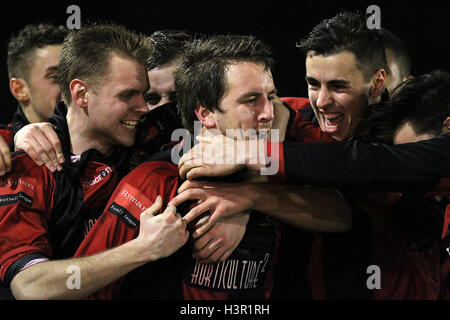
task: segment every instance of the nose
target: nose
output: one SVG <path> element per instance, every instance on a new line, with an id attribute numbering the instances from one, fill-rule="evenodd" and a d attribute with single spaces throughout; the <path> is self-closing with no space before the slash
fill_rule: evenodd
<path id="1" fill-rule="evenodd" d="M 133 101 L 133 108 L 132 108 L 134 112 L 139 113 L 143 115 L 149 112 L 149 109 L 146 102 L 145 101 L 143 95 L 137 95 L 135 99 L 135 101 Z"/>
<path id="2" fill-rule="evenodd" d="M 323 87 L 319 90 L 318 97 L 316 101 L 316 106 L 319 108 L 324 108 L 332 103 L 332 97 L 330 93 L 327 88 Z"/>
<path id="3" fill-rule="evenodd" d="M 274 118 L 273 103 L 271 100 L 270 102 L 268 98 L 264 98 L 264 103 L 262 107 L 262 111 L 258 116 L 258 121 L 261 122 L 269 122 L 273 120 Z"/>

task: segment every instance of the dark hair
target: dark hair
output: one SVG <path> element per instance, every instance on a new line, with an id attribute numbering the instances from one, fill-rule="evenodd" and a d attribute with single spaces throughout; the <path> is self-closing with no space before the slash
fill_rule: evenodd
<path id="1" fill-rule="evenodd" d="M 160 30 L 155 32 L 150 36 L 150 40 L 154 48 L 152 54 L 147 61 L 147 66 L 148 70 L 171 63 L 182 56 L 186 43 L 192 39 L 192 35 L 185 31 L 171 30 Z"/>
<path id="2" fill-rule="evenodd" d="M 16 35 L 12 35 L 8 44 L 7 57 L 7 61 L 8 75 L 10 79 L 14 77 L 23 78 L 28 80 L 29 75 L 29 71 L 32 65 L 33 57 L 36 49 L 45 47 L 51 45 L 62 45 L 65 38 L 68 32 L 66 28 L 62 26 L 55 26 L 51 24 L 42 23 L 37 25 L 31 24 L 27 25 Z"/>
<path id="3" fill-rule="evenodd" d="M 346 12 L 342 12 L 332 18 L 324 20 L 315 26 L 306 38 L 297 42 L 297 46 L 308 56 L 324 55 L 324 56 L 336 54 L 346 50 L 354 54 L 358 70 L 362 72 L 366 82 L 378 69 L 387 69 L 385 51 L 380 35 L 375 29 L 373 30 L 367 28 L 366 16 L 358 13 Z"/>
<path id="4" fill-rule="evenodd" d="M 399 38 L 390 31 L 384 28 L 378 30 L 382 38 L 383 44 L 386 50 L 392 51 L 392 56 L 396 61 L 399 67 L 402 79 L 411 76 L 411 60 L 409 52 L 407 47 L 405 43 Z M 390 73 L 390 70 L 385 70 L 389 73 Z"/>
<path id="5" fill-rule="evenodd" d="M 260 64 L 264 66 L 265 70 L 271 70 L 274 63 L 270 47 L 253 36 L 229 35 L 216 35 L 208 38 L 196 39 L 188 44 L 181 65 L 175 73 L 175 88 L 182 117 L 184 127 L 192 132 L 194 123 L 197 118 L 195 114 L 195 109 L 201 104 L 211 111 L 217 111 L 222 112 L 219 106 L 219 102 L 226 91 L 226 70 L 228 65 L 239 62 L 252 62 Z"/>
<path id="6" fill-rule="evenodd" d="M 375 140 L 388 143 L 392 143 L 394 135 L 397 129 L 404 124 L 409 123 L 418 135 L 425 134 L 430 134 L 436 136 L 442 133 L 443 122 L 450 114 L 450 74 L 439 70 L 435 70 L 428 74 L 419 76 L 405 82 L 404 86 L 400 90 L 391 100 L 383 104 L 375 105 L 371 110 L 371 114 L 365 122 L 368 128 L 368 138 L 373 141 Z"/>
<path id="7" fill-rule="evenodd" d="M 94 88 L 99 85 L 108 72 L 111 54 L 114 53 L 129 57 L 144 65 L 151 54 L 152 48 L 148 36 L 127 29 L 123 26 L 112 23 L 105 23 L 101 24 L 93 24 L 85 26 L 82 29 L 71 32 L 64 42 L 60 56 L 58 75 L 58 80 L 65 104 L 70 105 L 71 99 L 71 95 L 69 87 L 71 81 L 77 78 L 85 81 Z"/>

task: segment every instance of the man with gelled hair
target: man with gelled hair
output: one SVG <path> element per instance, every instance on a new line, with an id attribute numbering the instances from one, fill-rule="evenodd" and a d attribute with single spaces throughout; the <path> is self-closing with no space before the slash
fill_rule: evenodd
<path id="1" fill-rule="evenodd" d="M 157 217 L 153 216 L 162 207 L 158 198 L 153 205 L 142 213 L 140 236 L 125 245 L 91 256 L 79 259 L 71 258 L 84 237 L 101 212 L 114 188 L 128 169 L 128 153 L 126 149 L 134 144 L 137 124 L 148 111 L 143 95 L 149 88 L 145 63 L 152 50 L 147 37 L 116 24 L 93 24 L 70 34 L 63 45 L 58 66 L 58 80 L 67 110 L 67 117 L 54 115 L 51 120 L 56 127 L 66 160 L 61 171 L 52 172 L 44 166 L 38 166 L 25 154 L 14 155 L 12 171 L 0 179 L 1 211 L 0 235 L 3 240 L 0 246 L 0 278 L 10 286 L 15 299 L 80 299 L 122 276 L 145 262 L 156 260 L 174 251 L 187 240 L 186 225 L 172 206 Z M 67 285 L 67 270 L 79 270 L 82 283 L 79 289 L 75 290 Z M 159 236 L 147 237 L 148 233 Z"/>

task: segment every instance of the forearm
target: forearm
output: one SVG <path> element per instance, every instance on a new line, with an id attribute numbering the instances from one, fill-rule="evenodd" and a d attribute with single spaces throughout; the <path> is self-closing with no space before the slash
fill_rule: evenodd
<path id="1" fill-rule="evenodd" d="M 450 147 L 450 138 L 445 137 L 414 143 L 391 146 L 380 144 L 368 144 L 356 141 L 345 143 L 325 143 L 295 144 L 284 143 L 284 175 L 288 184 L 306 184 L 321 187 L 335 188 L 344 191 L 373 192 L 395 192 L 424 191 L 432 189 L 442 177 L 449 176 L 450 160 L 448 151 Z"/>
<path id="2" fill-rule="evenodd" d="M 318 189 L 310 187 L 296 186 L 281 186 L 265 184 L 253 184 L 253 189 L 252 196 L 255 210 L 278 219 L 296 227 L 312 231 L 321 232 L 341 232 L 349 230 L 351 226 L 351 210 L 347 203 L 339 194 L 332 190 Z"/>
<path id="3" fill-rule="evenodd" d="M 43 262 L 29 267 L 18 273 L 11 282 L 11 288 L 16 299 L 82 299 L 86 297 L 125 275 L 132 270 L 144 264 L 145 262 L 135 249 L 135 244 L 133 240 L 123 245 L 92 256 L 71 259 Z"/>
<path id="4" fill-rule="evenodd" d="M 450 157 L 448 151 L 450 147 L 450 136 L 447 135 L 424 141 L 400 145 L 370 144 L 357 141 L 345 142 L 317 143 L 308 143 L 288 142 L 280 143 L 270 142 L 266 144 L 266 154 L 270 160 L 269 165 L 277 169 L 275 173 L 263 176 L 261 170 L 266 167 L 255 152 L 245 154 L 246 166 L 250 173 L 249 177 L 260 176 L 259 182 L 282 183 L 301 185 L 309 185 L 326 188 L 332 188 L 344 191 L 373 192 L 395 192 L 428 191 L 434 188 L 441 178 L 450 176 Z"/>

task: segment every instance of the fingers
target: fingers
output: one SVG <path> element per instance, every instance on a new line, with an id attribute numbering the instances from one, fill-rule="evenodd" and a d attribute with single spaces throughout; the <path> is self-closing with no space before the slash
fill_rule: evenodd
<path id="1" fill-rule="evenodd" d="M 203 263 L 214 263 L 221 262 L 227 259 L 231 254 L 233 250 L 224 246 L 221 239 L 215 241 L 210 241 L 193 253 L 193 258 L 202 262 Z"/>
<path id="2" fill-rule="evenodd" d="M 194 163 L 196 162 L 192 160 L 187 160 L 179 166 L 179 174 L 182 179 L 185 179 L 192 180 L 197 177 L 202 175 L 201 170 L 198 173 L 198 169 L 203 169 L 202 164 L 198 163 Z"/>
<path id="3" fill-rule="evenodd" d="M 194 238 L 198 238 L 204 235 L 208 230 L 212 228 L 212 226 L 216 223 L 216 219 L 214 215 L 210 216 L 209 216 L 208 220 L 207 220 L 201 225 L 195 228 L 195 229 L 192 235 Z"/>
<path id="4" fill-rule="evenodd" d="M 212 209 L 211 204 L 208 202 L 202 202 L 197 205 L 190 210 L 183 218 L 187 223 L 191 223 L 193 220 Z M 214 218 L 209 217 L 208 221 L 211 220 L 210 224 L 212 224 L 217 220 Z M 201 229 L 201 230 L 203 234 L 204 228 Z"/>
<path id="5" fill-rule="evenodd" d="M 208 170 L 204 167 L 199 166 L 189 170 L 186 174 L 186 179 L 191 181 L 198 178 L 208 176 L 212 176 Z"/>
<path id="6" fill-rule="evenodd" d="M 0 176 L 4 175 L 11 170 L 12 165 L 11 158 L 11 154 L 10 150 L 8 146 L 1 136 L 0 137 Z"/>
<path id="7" fill-rule="evenodd" d="M 63 156 L 61 144 L 52 126 L 48 123 L 41 123 L 39 124 L 33 124 L 22 129 L 26 131 L 15 135 L 15 142 L 16 150 L 23 150 L 39 165 L 45 164 L 48 169 L 53 172 L 56 170 L 63 170 L 60 164 L 64 162 L 64 156 Z"/>
<path id="8" fill-rule="evenodd" d="M 169 205 L 177 206 L 184 202 L 188 200 L 199 200 L 203 201 L 206 199 L 206 195 L 203 189 L 189 189 L 173 198 L 169 203 Z"/>
<path id="9" fill-rule="evenodd" d="M 62 149 L 61 143 L 55 131 L 51 125 L 49 125 L 42 128 L 44 133 L 51 145 L 51 149 L 50 150 L 46 150 L 54 164 L 56 166 L 61 163 L 65 161 Z"/>
<path id="10" fill-rule="evenodd" d="M 161 196 L 158 195 L 153 204 L 148 208 L 142 212 L 140 216 L 141 220 L 149 216 L 153 216 L 158 212 L 159 212 L 162 206 L 162 200 Z"/>

